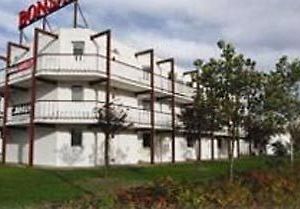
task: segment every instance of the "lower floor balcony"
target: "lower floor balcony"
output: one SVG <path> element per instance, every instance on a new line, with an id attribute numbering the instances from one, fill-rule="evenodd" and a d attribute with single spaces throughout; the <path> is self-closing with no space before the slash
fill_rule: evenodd
<path id="1" fill-rule="evenodd" d="M 96 101 L 50 101 L 40 100 L 36 102 L 35 106 L 34 123 L 57 124 L 87 124 L 96 125 L 97 123 L 101 123 L 99 116 L 99 110 L 105 110 L 105 103 Z M 127 106 L 120 104 L 111 104 L 111 109 L 117 113 L 120 112 L 127 115 L 125 120 L 127 124 L 131 124 L 131 128 L 137 128 L 146 129 L 151 127 L 151 114 L 150 110 L 131 106 Z M 7 125 L 12 126 L 30 124 L 30 118 L 31 106 L 28 102 L 23 104 L 13 105 L 8 108 Z M 172 130 L 172 116 L 170 112 L 154 111 L 155 119 L 155 129 L 163 129 Z M 181 124 L 178 118 L 176 116 L 176 125 L 178 126 Z"/>

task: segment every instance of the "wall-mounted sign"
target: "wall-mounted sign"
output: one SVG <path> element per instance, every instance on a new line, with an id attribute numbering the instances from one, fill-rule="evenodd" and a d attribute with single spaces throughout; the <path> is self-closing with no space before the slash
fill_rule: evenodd
<path id="1" fill-rule="evenodd" d="M 76 2 L 76 0 L 39 0 L 41 1 L 37 1 L 37 3 L 31 5 L 28 9 L 24 10 L 19 13 L 19 29 L 22 29 L 43 18 L 70 4 Z"/>
<path id="2" fill-rule="evenodd" d="M 28 104 L 21 104 L 13 106 L 11 112 L 12 110 L 12 116 L 26 115 L 30 113 L 30 105 Z"/>

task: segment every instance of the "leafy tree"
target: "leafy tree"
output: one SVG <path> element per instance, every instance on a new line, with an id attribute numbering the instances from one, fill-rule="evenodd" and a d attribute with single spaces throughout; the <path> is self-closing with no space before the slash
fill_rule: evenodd
<path id="1" fill-rule="evenodd" d="M 98 125 L 100 129 L 104 134 L 108 136 L 105 140 L 105 166 L 108 167 L 110 161 L 109 157 L 110 147 L 110 139 L 115 135 L 128 128 L 133 125 L 132 123 L 128 123 L 126 120 L 128 116 L 127 112 L 125 109 L 120 106 L 115 105 L 111 103 L 107 106 L 105 105 L 101 107 L 96 109 L 98 124 Z M 108 117 L 107 118 L 106 113 L 108 113 Z"/>
<path id="2" fill-rule="evenodd" d="M 282 132 L 282 118 L 280 114 L 276 111 L 278 106 L 276 100 L 281 95 L 276 93 L 273 95 L 274 92 L 278 92 L 276 88 L 277 88 L 277 81 L 270 75 L 264 73 L 258 72 L 253 72 L 251 77 L 252 81 L 250 85 L 251 92 L 248 96 L 247 101 L 247 114 L 243 126 L 246 133 L 246 139 L 250 144 L 252 143 L 256 144 L 260 154 L 265 153 L 265 148 L 269 141 L 272 136 L 281 132 Z"/>
<path id="3" fill-rule="evenodd" d="M 283 57 L 279 59 L 278 63 L 276 65 L 276 69 L 274 73 L 273 71 L 273 76 L 279 80 L 279 84 L 280 92 L 279 90 L 280 96 L 280 100 L 277 101 L 278 109 L 277 108 L 278 113 L 282 115 L 282 122 L 287 131 L 290 135 L 291 151 L 291 163 L 293 166 L 294 160 L 294 145 L 297 140 L 298 142 L 297 135 L 297 131 L 300 115 L 299 87 L 300 77 L 300 60 L 296 59 L 291 61 L 290 62 L 287 56 L 283 56 Z"/>
<path id="4" fill-rule="evenodd" d="M 243 54 L 238 54 L 232 44 L 225 43 L 224 41 L 219 41 L 218 46 L 221 51 L 221 57 L 218 59 L 217 64 L 220 79 L 219 80 L 219 95 L 221 99 L 221 112 L 223 119 L 228 130 L 229 137 L 230 151 L 229 155 L 230 161 L 230 177 L 231 181 L 233 178 L 234 156 L 235 142 L 239 142 L 241 129 L 247 114 L 246 110 L 247 108 L 247 100 L 249 96 L 253 90 L 251 85 L 253 81 L 252 76 L 253 78 L 256 63 L 249 58 L 245 58 Z"/>
<path id="5" fill-rule="evenodd" d="M 212 159 L 214 159 L 214 132 L 220 130 L 221 126 L 221 120 L 218 113 L 219 106 L 220 102 L 218 101 L 217 90 L 217 76 L 216 72 L 215 63 L 213 59 L 209 62 L 205 64 L 201 59 L 194 61 L 194 64 L 197 69 L 198 70 L 191 72 L 192 84 L 196 84 L 197 88 L 197 91 L 193 106 L 186 108 L 183 112 L 181 117 L 182 119 L 188 134 L 192 135 L 198 140 L 198 144 L 201 145 L 201 136 L 208 133 L 210 137 L 212 145 Z M 200 159 L 201 153 L 198 153 L 198 159 Z M 199 146 L 199 151 L 201 151 L 201 147 Z"/>

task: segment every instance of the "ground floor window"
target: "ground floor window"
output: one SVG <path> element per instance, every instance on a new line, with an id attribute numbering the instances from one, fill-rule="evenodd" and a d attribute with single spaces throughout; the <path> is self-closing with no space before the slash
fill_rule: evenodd
<path id="1" fill-rule="evenodd" d="M 149 133 L 144 133 L 142 134 L 143 144 L 144 149 L 145 148 L 149 148 L 151 145 L 151 134 Z"/>
<path id="2" fill-rule="evenodd" d="M 218 149 L 222 149 L 222 139 L 217 139 L 217 145 Z"/>
<path id="3" fill-rule="evenodd" d="M 79 130 L 74 129 L 72 130 L 71 131 L 71 146 L 74 147 L 82 147 L 82 132 Z"/>
<path id="4" fill-rule="evenodd" d="M 194 136 L 188 135 L 187 138 L 187 147 L 192 148 L 195 146 L 196 140 Z"/>

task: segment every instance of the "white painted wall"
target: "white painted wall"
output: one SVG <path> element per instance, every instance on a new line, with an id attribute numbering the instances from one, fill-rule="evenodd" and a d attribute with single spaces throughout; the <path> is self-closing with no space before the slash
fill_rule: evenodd
<path id="1" fill-rule="evenodd" d="M 10 134 L 9 141 L 7 142 L 7 146 L 6 159 L 8 163 L 14 163 L 27 164 L 28 162 L 28 143 L 27 138 L 28 140 L 27 130 L 25 129 L 13 129 L 13 132 L 11 129 Z"/>

